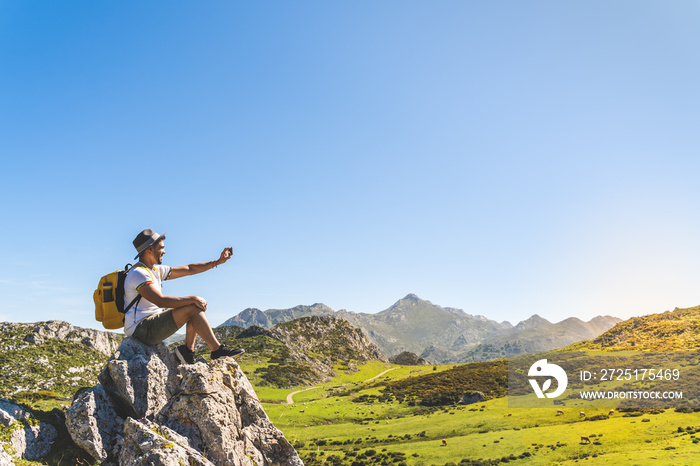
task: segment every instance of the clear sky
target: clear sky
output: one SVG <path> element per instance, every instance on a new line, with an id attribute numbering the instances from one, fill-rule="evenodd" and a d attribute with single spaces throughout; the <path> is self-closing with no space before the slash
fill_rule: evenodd
<path id="1" fill-rule="evenodd" d="M 442 306 L 515 323 L 536 313 L 554 322 L 574 315 L 585 320 L 605 314 L 624 318 L 700 304 L 700 131 L 700 3 L 693 1 L 364 1 L 342 2 L 46 1 L 0 0 L 0 321 L 24 322 L 60 319 L 85 327 L 102 328 L 94 319 L 92 295 L 100 276 L 134 261 L 133 237 L 145 227 L 167 234 L 165 264 L 179 265 L 216 259 L 224 246 L 234 246 L 234 259 L 211 272 L 166 283 L 166 295 L 201 295 L 209 300 L 208 316 L 215 326 L 248 307 L 269 309 L 321 302 L 337 310 L 378 313 L 410 292 Z"/>

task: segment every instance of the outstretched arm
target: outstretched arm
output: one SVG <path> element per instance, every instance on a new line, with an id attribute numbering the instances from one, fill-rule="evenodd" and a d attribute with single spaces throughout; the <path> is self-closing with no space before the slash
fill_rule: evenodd
<path id="1" fill-rule="evenodd" d="M 231 247 L 227 247 L 222 252 L 218 260 L 202 263 L 198 263 L 177 267 L 172 267 L 169 279 L 179 278 L 185 276 L 197 274 L 211 269 L 226 262 L 226 261 L 232 257 L 233 251 Z"/>

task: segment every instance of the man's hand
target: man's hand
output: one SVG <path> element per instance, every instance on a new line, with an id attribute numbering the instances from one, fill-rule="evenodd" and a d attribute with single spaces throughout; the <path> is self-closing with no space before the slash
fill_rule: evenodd
<path id="1" fill-rule="evenodd" d="M 205 311 L 206 311 L 207 306 L 207 302 L 206 299 L 203 298 L 198 296 L 194 296 L 195 302 L 194 304 L 201 309 Z"/>
<path id="2" fill-rule="evenodd" d="M 222 252 L 219 259 L 216 261 L 218 266 L 224 263 L 233 256 L 233 251 L 232 247 L 226 247 Z"/>

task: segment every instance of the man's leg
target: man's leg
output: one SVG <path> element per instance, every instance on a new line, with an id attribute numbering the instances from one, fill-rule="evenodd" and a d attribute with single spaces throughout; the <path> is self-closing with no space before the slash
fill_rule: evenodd
<path id="1" fill-rule="evenodd" d="M 197 334 L 202 338 L 212 351 L 218 349 L 221 345 L 214 334 L 210 324 L 207 319 L 203 310 L 195 305 L 189 305 L 172 309 L 172 314 L 176 325 L 180 328 L 187 323 L 186 332 L 186 344 L 188 348 L 193 349 Z"/>
<path id="2" fill-rule="evenodd" d="M 190 350 L 194 351 L 197 334 L 194 329 L 194 326 L 189 321 L 186 325 L 186 331 L 185 344 Z"/>

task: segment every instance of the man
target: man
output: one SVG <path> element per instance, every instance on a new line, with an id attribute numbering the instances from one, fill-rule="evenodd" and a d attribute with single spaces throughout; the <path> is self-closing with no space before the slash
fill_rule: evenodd
<path id="1" fill-rule="evenodd" d="M 181 326 L 186 325 L 186 333 L 185 344 L 176 348 L 175 353 L 183 364 L 194 364 L 194 345 L 198 334 L 211 349 L 211 359 L 229 356 L 236 358 L 244 353 L 244 349 L 234 349 L 219 343 L 205 314 L 208 302 L 200 296 L 175 297 L 162 295 L 162 282 L 169 279 L 174 279 L 203 272 L 225 263 L 233 254 L 232 248 L 225 248 L 217 260 L 204 263 L 198 263 L 177 267 L 170 267 L 163 264 L 165 234 L 160 235 L 149 229 L 144 229 L 133 241 L 139 263 L 128 272 L 124 284 L 125 304 L 138 299 L 125 316 L 125 335 L 131 336 L 148 345 L 154 345 L 174 334 Z"/>

